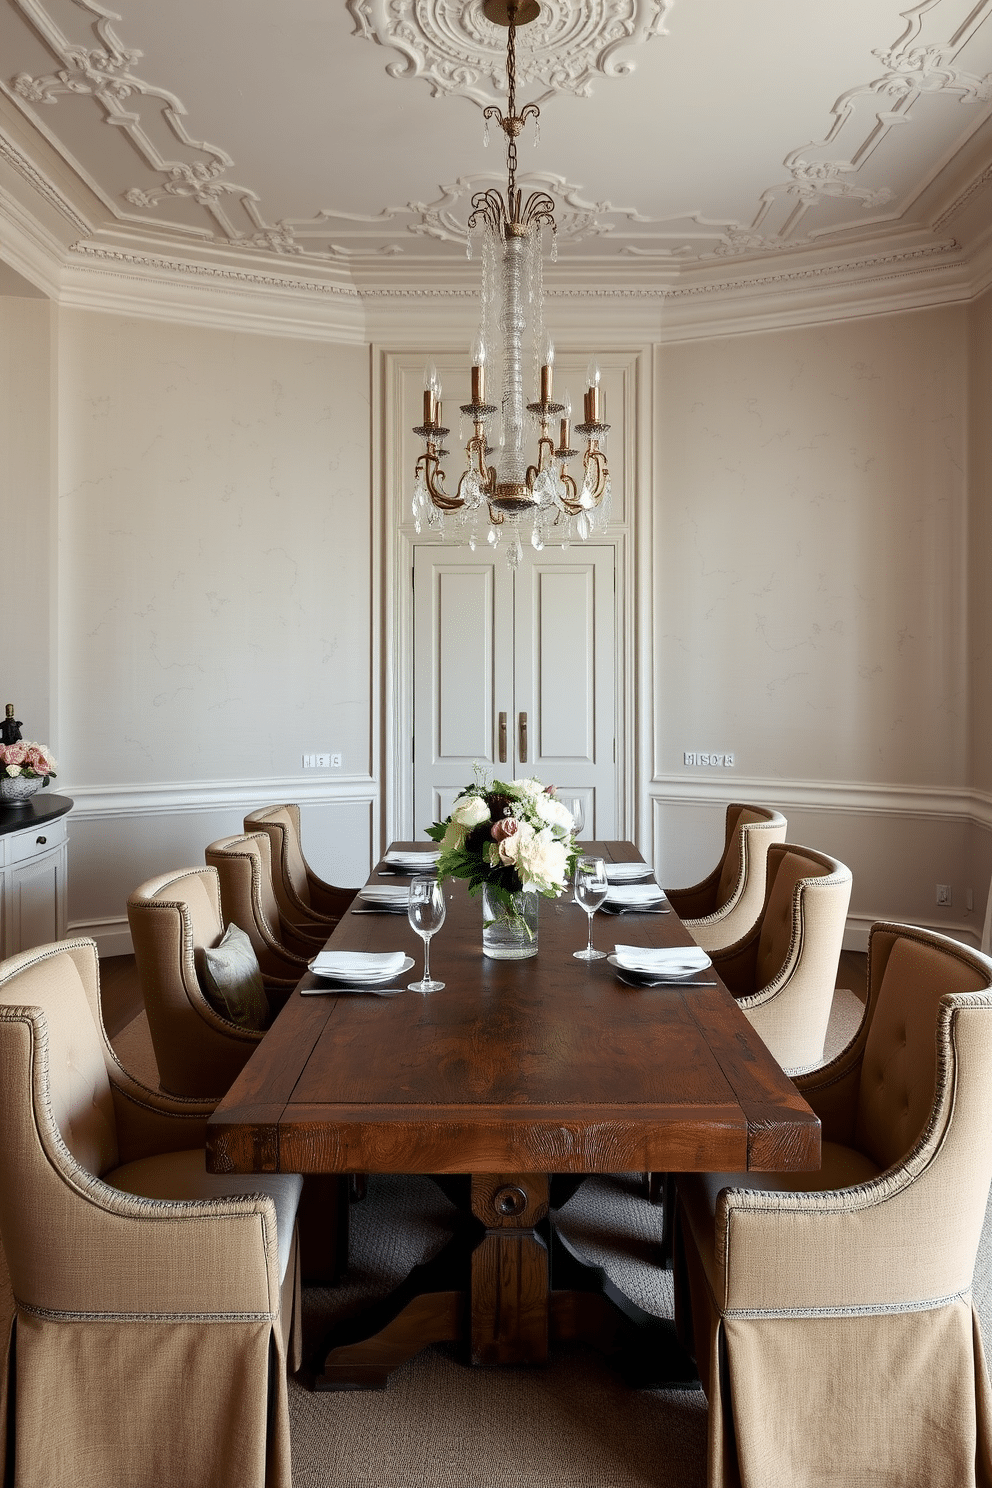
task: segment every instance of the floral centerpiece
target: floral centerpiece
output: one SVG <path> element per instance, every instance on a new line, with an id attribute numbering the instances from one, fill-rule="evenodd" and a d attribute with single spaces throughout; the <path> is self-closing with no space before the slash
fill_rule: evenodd
<path id="1" fill-rule="evenodd" d="M 505 938 L 517 942 L 518 950 L 493 950 L 499 935 L 483 935 L 486 954 L 525 956 L 536 951 L 537 894 L 554 899 L 564 892 L 577 860 L 573 818 L 551 788 L 532 778 L 487 784 L 481 779 L 463 789 L 456 798 L 450 816 L 426 828 L 428 836 L 441 845 L 436 877 L 466 879 L 470 894 L 483 893 L 484 933 L 498 923 Z"/>
<path id="2" fill-rule="evenodd" d="M 0 743 L 0 796 L 10 798 L 27 797 L 56 777 L 56 763 L 45 745 L 19 739 L 11 743 Z"/>

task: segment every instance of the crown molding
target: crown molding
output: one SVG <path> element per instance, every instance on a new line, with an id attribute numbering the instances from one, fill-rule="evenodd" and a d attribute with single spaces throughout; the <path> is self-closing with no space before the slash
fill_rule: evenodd
<path id="1" fill-rule="evenodd" d="M 65 306 L 159 320 L 307 339 L 365 342 L 365 317 L 361 299 L 354 286 L 240 266 L 233 262 L 205 262 L 181 258 L 164 258 L 137 249 L 87 244 L 77 245 L 62 272 L 58 299 Z"/>

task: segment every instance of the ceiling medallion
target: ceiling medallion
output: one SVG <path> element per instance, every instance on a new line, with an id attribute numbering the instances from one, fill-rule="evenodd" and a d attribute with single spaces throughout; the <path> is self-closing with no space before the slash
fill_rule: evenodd
<path id="1" fill-rule="evenodd" d="M 486 17 L 482 0 L 346 0 L 357 34 L 399 52 L 403 58 L 385 69 L 393 78 L 423 77 L 435 95 L 462 95 L 485 107 L 506 94 L 507 84 L 502 28 Z M 571 0 L 541 0 L 539 14 L 528 25 L 526 40 L 517 62 L 520 83 L 545 90 L 535 100 L 539 105 L 559 92 L 588 97 L 596 78 L 621 76 L 637 65 L 617 53 L 665 34 L 664 22 L 675 0 L 587 0 L 579 7 Z"/>

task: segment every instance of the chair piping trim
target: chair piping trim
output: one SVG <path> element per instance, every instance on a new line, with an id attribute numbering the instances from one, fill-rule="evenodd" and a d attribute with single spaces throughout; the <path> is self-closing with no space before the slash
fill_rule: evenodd
<path id="1" fill-rule="evenodd" d="M 768 1319 L 854 1317 L 920 1313 L 937 1310 L 960 1301 L 971 1301 L 971 1287 L 958 1292 L 937 1298 L 876 1304 L 857 1304 L 816 1307 L 772 1308 L 765 1309 L 733 1308 L 720 1309 L 723 1318 L 753 1320 Z"/>
<path id="2" fill-rule="evenodd" d="M 19 1310 L 45 1321 L 68 1322 L 145 1322 L 242 1323 L 263 1322 L 274 1323 L 279 1318 L 277 1313 L 258 1312 L 238 1313 L 159 1313 L 95 1312 L 42 1308 L 25 1303 L 15 1297 L 16 1304 Z"/>

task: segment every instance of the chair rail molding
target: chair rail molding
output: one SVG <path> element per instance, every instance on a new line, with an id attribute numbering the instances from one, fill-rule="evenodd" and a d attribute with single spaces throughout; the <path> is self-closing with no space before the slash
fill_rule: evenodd
<path id="1" fill-rule="evenodd" d="M 339 775 L 333 780 L 314 781 L 307 776 L 268 777 L 250 780 L 197 781 L 156 783 L 64 786 L 75 802 L 74 818 L 94 821 L 122 817 L 196 813 L 228 808 L 254 807 L 267 800 L 291 800 L 301 804 L 333 802 L 377 802 L 379 794 L 379 784 L 372 776 L 356 775 Z"/>

